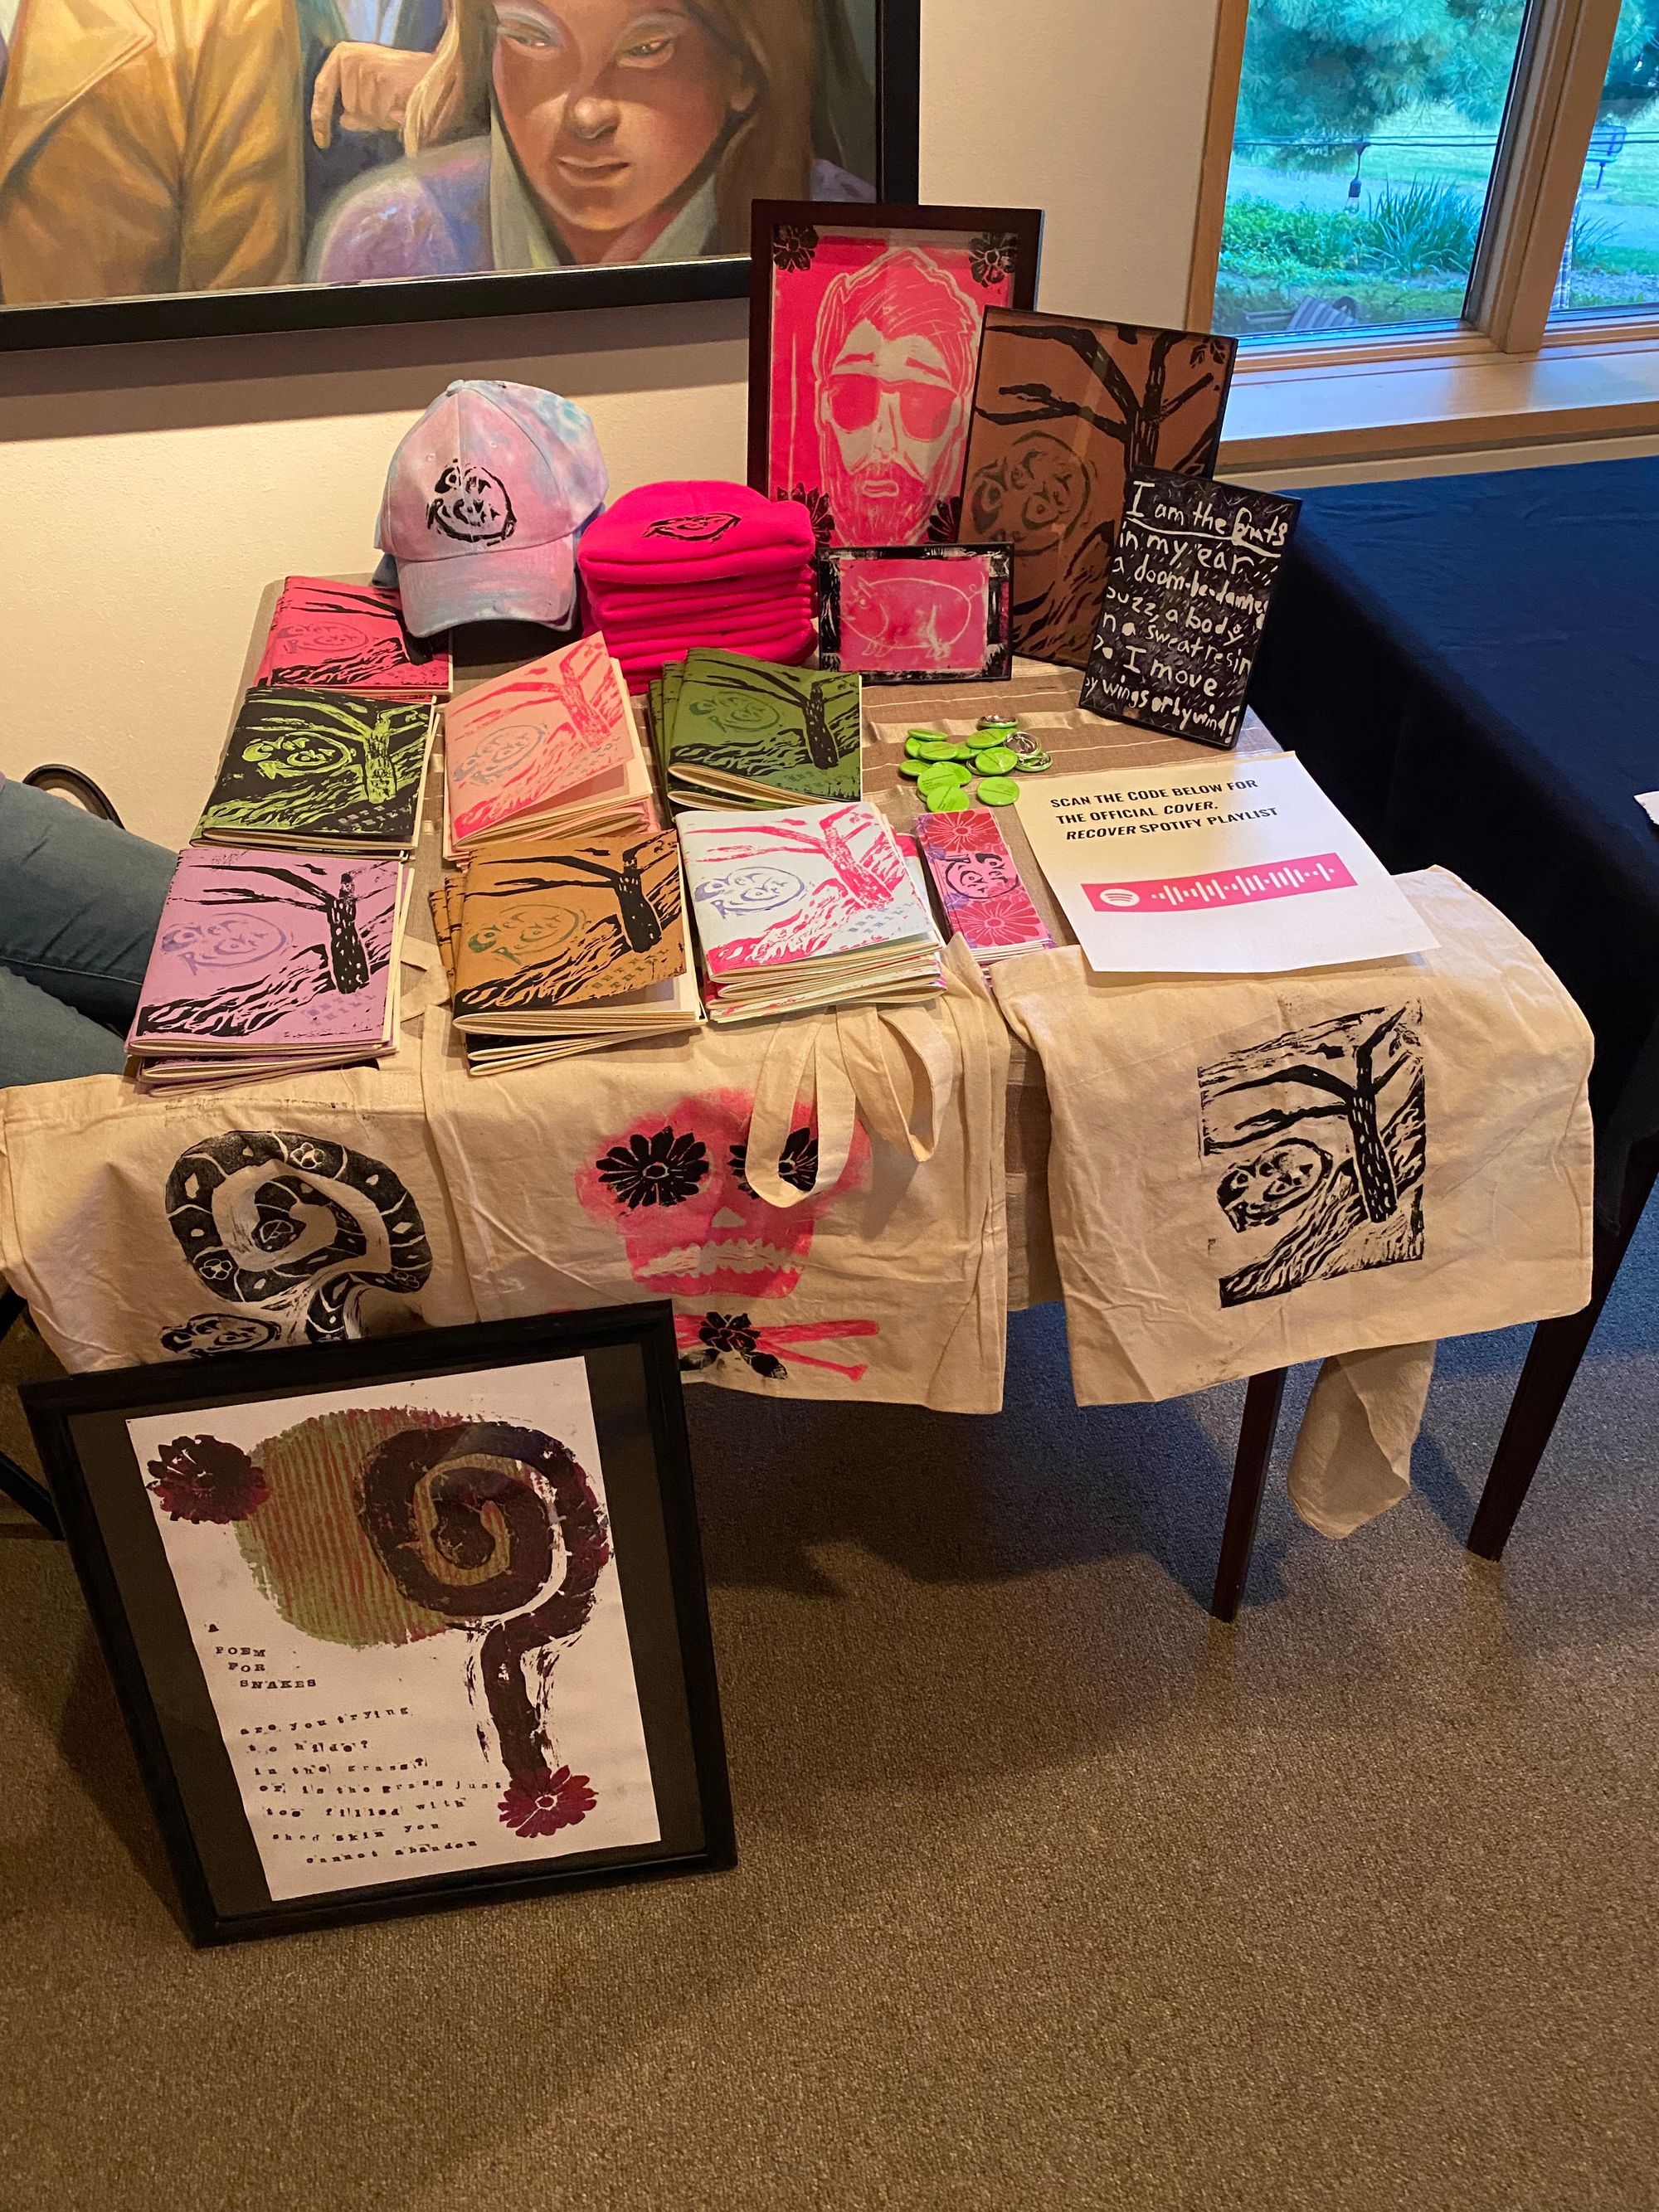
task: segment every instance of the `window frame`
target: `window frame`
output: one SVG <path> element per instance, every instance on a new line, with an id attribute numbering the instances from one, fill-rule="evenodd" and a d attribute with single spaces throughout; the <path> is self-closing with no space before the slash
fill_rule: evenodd
<path id="1" fill-rule="evenodd" d="M 1621 0 L 1535 0 L 1523 30 L 1514 89 L 1504 119 L 1464 314 L 1461 323 L 1288 345 L 1281 339 L 1242 340 L 1235 391 L 1267 379 L 1354 379 L 1399 373 L 1421 385 L 1421 370 L 1446 370 L 1445 391 L 1476 390 L 1475 372 L 1570 355 L 1583 367 L 1598 350 L 1627 371 L 1632 349 L 1653 349 L 1655 374 L 1650 425 L 1659 428 L 1659 310 L 1576 315 L 1550 322 L 1551 305 L 1612 52 Z M 1188 327 L 1208 328 L 1213 312 L 1250 0 L 1217 0 L 1211 75 L 1186 305 Z M 1609 369 L 1608 404 L 1564 410 L 1540 405 L 1538 440 L 1555 443 L 1564 436 L 1607 434 L 1615 407 L 1621 432 L 1648 427 L 1631 418 L 1627 373 Z M 1394 449 L 1376 419 L 1379 394 L 1371 386 L 1354 410 L 1364 422 L 1344 448 L 1346 457 L 1388 457 Z M 1479 416 L 1452 399 L 1450 407 L 1474 444 Z M 1505 408 L 1505 443 L 1516 442 L 1513 408 Z M 1399 450 L 1425 450 L 1419 422 L 1415 444 Z"/>

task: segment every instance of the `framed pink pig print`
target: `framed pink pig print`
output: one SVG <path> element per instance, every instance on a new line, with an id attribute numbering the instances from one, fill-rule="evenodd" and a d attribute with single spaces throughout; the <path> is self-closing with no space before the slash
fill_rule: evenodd
<path id="1" fill-rule="evenodd" d="M 875 548 L 826 548 L 817 556 L 820 608 L 819 665 L 859 674 L 870 683 L 1002 681 L 1011 674 L 1012 647 L 1012 553 L 1006 544 L 970 545 L 894 545 Z"/>
<path id="2" fill-rule="evenodd" d="M 982 321 L 988 307 L 1029 308 L 1035 300 L 1042 218 L 1037 210 L 756 201 L 752 210 L 749 483 L 774 498 L 800 500 L 812 515 L 820 546 L 904 546 L 955 540 Z"/>

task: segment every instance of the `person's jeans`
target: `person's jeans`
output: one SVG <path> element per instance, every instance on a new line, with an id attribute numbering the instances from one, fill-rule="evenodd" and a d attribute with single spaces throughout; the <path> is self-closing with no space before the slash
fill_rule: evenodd
<path id="1" fill-rule="evenodd" d="M 9 780 L 0 787 L 0 1088 L 122 1072 L 125 1058 L 123 1040 L 136 1012 L 142 980 L 177 856 L 59 798 Z"/>

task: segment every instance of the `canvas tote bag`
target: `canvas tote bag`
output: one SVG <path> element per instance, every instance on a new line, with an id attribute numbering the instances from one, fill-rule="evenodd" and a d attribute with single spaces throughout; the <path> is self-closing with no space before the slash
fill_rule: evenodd
<path id="1" fill-rule="evenodd" d="M 0 1273 L 26 1300 L 46 1340 L 70 1370 L 346 1338 L 477 1319 L 424 1113 L 417 1057 L 409 1047 L 383 1066 L 300 1075 L 190 1098 L 144 1098 L 118 1077 L 96 1077 L 0 1092 Z"/>
<path id="2" fill-rule="evenodd" d="M 921 1006 L 851 1007 L 619 1048 L 495 1078 L 468 1078 L 444 1018 L 428 1016 L 423 1062 L 429 1116 L 479 1309 L 489 1317 L 672 1297 L 686 1377 L 769 1395 L 914 1403 L 956 1413 L 1000 1408 L 1006 1348 L 1006 1255 L 1002 1147 L 1008 1036 L 970 958 L 953 947 L 941 1000 Z"/>
<path id="3" fill-rule="evenodd" d="M 1589 1292 L 1592 1140 L 1586 1093 L 1592 1038 L 1579 1011 L 1532 947 L 1494 908 L 1448 872 L 1432 869 L 1401 880 L 1440 942 L 1435 952 L 1346 968 L 1267 977 L 1115 979 L 1093 975 L 1072 948 L 1003 963 L 994 986 L 1009 1024 L 1040 1055 L 1054 1112 L 1048 1188 L 1079 1402 L 1163 1399 L 1307 1359 L 1402 1346 L 1419 1355 L 1400 1364 L 1391 1402 L 1427 1389 L 1421 1348 L 1437 1339 L 1577 1310 Z M 1354 1419 L 1381 1401 L 1371 1389 L 1351 1395 Z"/>

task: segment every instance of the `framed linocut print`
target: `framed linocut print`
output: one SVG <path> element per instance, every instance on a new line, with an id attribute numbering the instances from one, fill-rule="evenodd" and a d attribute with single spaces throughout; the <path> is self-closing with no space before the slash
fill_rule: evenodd
<path id="1" fill-rule="evenodd" d="M 422 0 L 356 9 L 324 0 L 202 0 L 175 21 L 153 0 L 105 0 L 78 9 L 29 3 L 1 11 L 0 346 L 52 346 L 743 295 L 752 200 L 778 196 L 825 205 L 913 198 L 916 191 L 920 0 Z"/>
<path id="2" fill-rule="evenodd" d="M 817 557 L 820 598 L 820 665 L 858 673 L 871 682 L 951 682 L 1006 679 L 1012 666 L 1012 554 L 1006 545 L 927 545 L 824 549 Z"/>
<path id="3" fill-rule="evenodd" d="M 734 1847 L 670 1307 L 653 1304 L 88 1376 L 27 1389 L 27 1409 L 165 1838 L 193 1939 L 210 1943 L 601 1879 L 732 1864 Z"/>
<path id="4" fill-rule="evenodd" d="M 985 317 L 963 486 L 961 536 L 972 540 L 1000 539 L 1014 548 L 1014 646 L 1030 657 L 1079 667 L 1086 663 L 1131 477 L 1150 468 L 1204 477 L 1213 475 L 1237 345 L 1235 338 L 1018 312 L 993 308 Z"/>
<path id="5" fill-rule="evenodd" d="M 812 515 L 820 546 L 892 546 L 954 540 L 982 319 L 988 307 L 1030 307 L 1036 295 L 1042 216 L 1034 210 L 884 205 L 826 210 L 802 201 L 757 201 L 753 209 L 750 374 L 749 483 L 769 496 L 800 500 Z"/>

